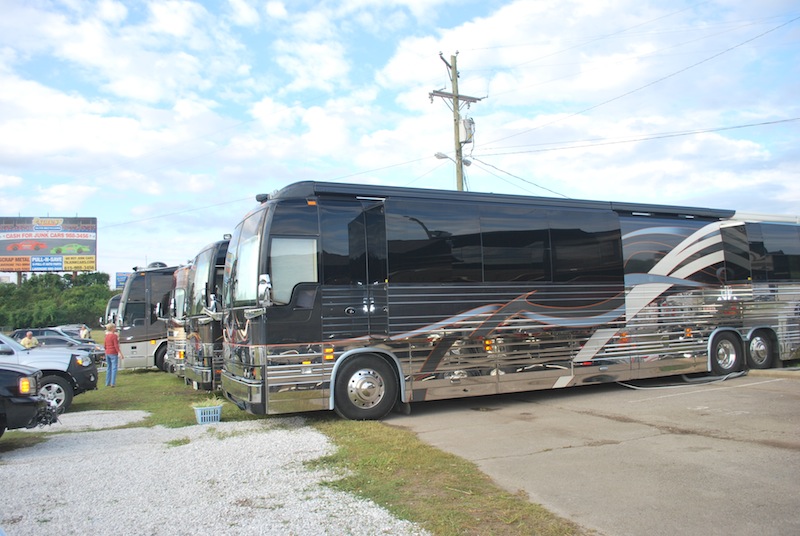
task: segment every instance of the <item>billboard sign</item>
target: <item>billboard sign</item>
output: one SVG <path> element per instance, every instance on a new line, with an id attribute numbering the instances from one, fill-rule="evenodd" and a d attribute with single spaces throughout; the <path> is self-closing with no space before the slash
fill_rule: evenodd
<path id="1" fill-rule="evenodd" d="M 116 289 L 121 289 L 124 287 L 127 280 L 133 272 L 116 272 L 115 277 Z"/>
<path id="2" fill-rule="evenodd" d="M 96 271 L 97 222 L 97 218 L 64 218 L 47 216 L 27 218 L 19 217 L 0 217 L 0 272 L 59 272 Z"/>

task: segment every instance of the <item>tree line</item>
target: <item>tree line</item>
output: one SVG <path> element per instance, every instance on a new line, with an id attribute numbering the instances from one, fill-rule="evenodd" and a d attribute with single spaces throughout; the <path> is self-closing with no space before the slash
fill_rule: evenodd
<path id="1" fill-rule="evenodd" d="M 104 315 L 107 302 L 116 292 L 109 288 L 109 275 L 101 272 L 58 275 L 50 273 L 33 275 L 19 284 L 0 284 L 0 326 L 9 329 L 44 327 L 68 324 L 85 324 L 91 328 L 99 328 L 99 318 Z"/>

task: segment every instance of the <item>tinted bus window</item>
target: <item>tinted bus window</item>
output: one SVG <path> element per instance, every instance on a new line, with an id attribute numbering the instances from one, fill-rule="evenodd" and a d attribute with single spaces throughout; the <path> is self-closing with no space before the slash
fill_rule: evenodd
<path id="1" fill-rule="evenodd" d="M 145 299 L 146 294 L 145 290 L 146 280 L 145 276 L 137 274 L 133 274 L 125 297 L 124 306 L 124 311 L 122 311 L 123 320 L 123 324 L 127 326 L 141 326 L 145 325 L 147 306 Z"/>
<path id="2" fill-rule="evenodd" d="M 551 281 L 550 254 L 550 243 L 547 213 L 541 209 L 525 207 L 500 208 L 489 205 L 481 208 L 481 233 L 483 246 L 484 280 L 488 282 L 519 281 Z"/>
<path id="3" fill-rule="evenodd" d="M 619 225 L 616 215 L 611 212 L 563 209 L 550 211 L 550 223 L 553 275 L 553 281 L 560 282 L 601 281 L 621 282 L 623 278 L 621 237 Z"/>
<path id="4" fill-rule="evenodd" d="M 362 283 L 366 281 L 365 247 L 363 217 L 363 210 L 361 204 L 355 201 L 326 200 L 320 203 L 320 218 L 323 248 L 322 260 L 324 283 L 331 285 L 346 285 Z"/>
<path id="5" fill-rule="evenodd" d="M 275 208 L 269 231 L 271 236 L 282 235 L 318 235 L 318 222 L 317 209 L 316 205 L 311 205 L 305 200 L 283 200 Z"/>
<path id="6" fill-rule="evenodd" d="M 747 225 L 747 232 L 750 243 L 750 250 L 754 280 L 761 281 L 800 280 L 800 228 L 793 225 L 755 223 Z"/>
<path id="7" fill-rule="evenodd" d="M 479 206 L 455 202 L 447 203 L 416 200 L 412 201 L 388 199 L 386 203 L 386 229 L 388 245 L 389 280 L 396 283 L 407 282 L 478 282 L 482 280 L 480 233 L 478 213 Z"/>
<path id="8" fill-rule="evenodd" d="M 744 224 L 734 226 L 725 226 L 720 229 L 722 235 L 724 252 L 725 264 L 724 270 L 720 280 L 722 284 L 733 282 L 746 282 L 751 276 L 751 266 L 749 246 L 746 232 Z"/>

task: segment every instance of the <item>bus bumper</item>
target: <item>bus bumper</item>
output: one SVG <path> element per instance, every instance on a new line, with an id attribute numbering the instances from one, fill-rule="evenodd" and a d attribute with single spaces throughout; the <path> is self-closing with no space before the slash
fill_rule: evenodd
<path id="1" fill-rule="evenodd" d="M 221 378 L 222 390 L 227 398 L 241 409 L 256 415 L 265 415 L 267 411 L 264 395 L 263 384 L 258 381 L 253 381 L 232 376 L 226 371 L 222 371 Z"/>
<path id="2" fill-rule="evenodd" d="M 213 390 L 213 369 L 206 367 L 189 365 L 187 364 L 184 369 L 184 377 L 187 384 L 191 384 L 195 390 L 204 390 L 208 391 Z"/>

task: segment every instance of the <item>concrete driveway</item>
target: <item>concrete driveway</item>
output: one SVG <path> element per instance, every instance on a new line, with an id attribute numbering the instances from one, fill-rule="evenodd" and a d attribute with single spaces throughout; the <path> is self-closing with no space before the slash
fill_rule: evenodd
<path id="1" fill-rule="evenodd" d="M 564 517 L 609 536 L 698 534 L 710 535 L 800 535 L 800 373 L 774 372 L 770 375 L 754 374 L 717 383 L 698 384 L 667 380 L 634 382 L 641 390 L 613 384 L 560 390 L 413 404 L 410 417 L 393 413 L 385 422 L 415 431 L 423 441 L 472 461 L 508 491 L 524 490 L 533 501 Z"/>

